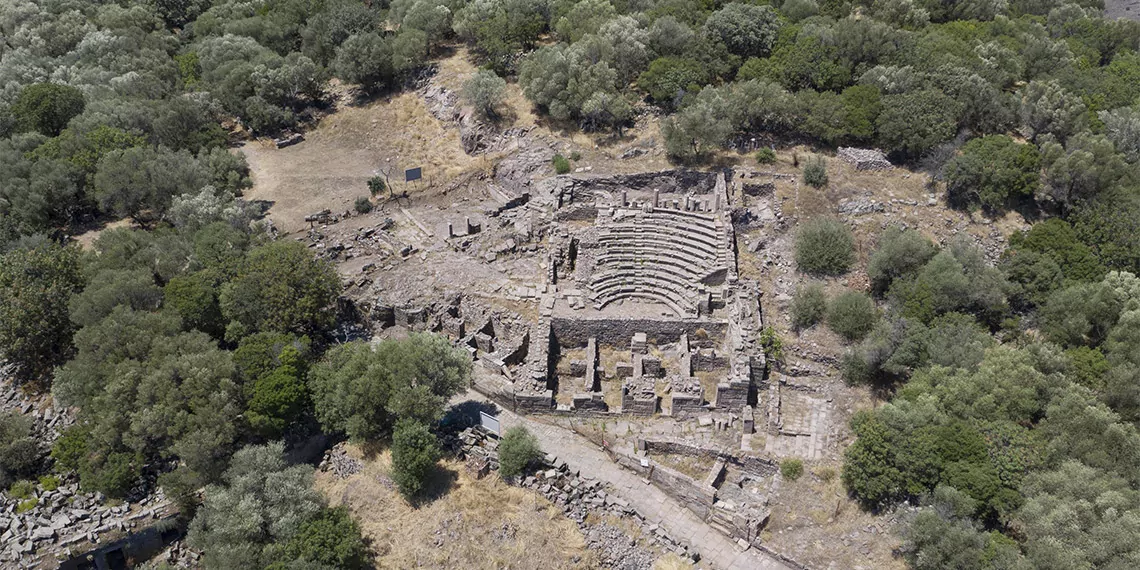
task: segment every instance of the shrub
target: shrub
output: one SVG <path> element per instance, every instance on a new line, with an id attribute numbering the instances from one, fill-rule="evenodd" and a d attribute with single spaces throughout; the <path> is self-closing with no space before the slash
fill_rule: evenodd
<path id="1" fill-rule="evenodd" d="M 780 470 L 782 477 L 791 481 L 795 481 L 803 474 L 804 470 L 803 462 L 797 458 L 784 458 L 780 464 Z"/>
<path id="2" fill-rule="evenodd" d="M 818 469 L 815 473 L 818 477 L 826 483 L 831 482 L 835 477 L 837 473 L 835 469 L 831 467 L 823 467 Z"/>
<path id="3" fill-rule="evenodd" d="M 496 119 L 499 115 L 497 108 L 505 102 L 507 83 L 492 70 L 480 70 L 464 83 L 462 90 L 462 96 L 466 103 L 475 108 L 476 112 L 489 119 Z"/>
<path id="4" fill-rule="evenodd" d="M 822 285 L 818 283 L 811 283 L 800 287 L 796 290 L 790 309 L 793 327 L 797 330 L 802 330 L 821 322 L 825 316 L 827 309 L 827 297 Z"/>
<path id="5" fill-rule="evenodd" d="M 849 291 L 840 295 L 833 300 L 828 308 L 827 319 L 828 326 L 834 331 L 850 341 L 859 340 L 873 328 L 877 315 L 876 309 L 871 299 L 865 294 L 855 291 Z"/>
<path id="6" fill-rule="evenodd" d="M 820 218 L 807 222 L 797 233 L 795 247 L 795 260 L 799 269 L 809 274 L 826 275 L 839 275 L 845 273 L 855 261 L 854 239 L 849 229 L 842 223 L 834 219 Z"/>
<path id="7" fill-rule="evenodd" d="M 806 160 L 803 170 L 803 178 L 805 183 L 815 188 L 820 188 L 828 184 L 827 165 L 826 159 L 822 157 L 813 157 Z"/>
<path id="8" fill-rule="evenodd" d="M 370 195 L 374 197 L 382 193 L 388 188 L 384 178 L 379 175 L 370 178 L 367 183 Z"/>
<path id="9" fill-rule="evenodd" d="M 404 498 L 414 497 L 424 489 L 428 477 L 434 469 L 441 455 L 435 437 L 424 424 L 409 420 L 403 420 L 397 424 L 393 435 L 392 450 L 392 477 Z"/>
<path id="10" fill-rule="evenodd" d="M 325 508 L 313 519 L 301 525 L 298 531 L 285 546 L 285 551 L 289 559 L 303 561 L 316 566 L 346 570 L 366 568 L 368 557 L 368 549 L 361 534 L 359 526 L 352 518 L 346 507 Z"/>
<path id="11" fill-rule="evenodd" d="M 38 503 L 38 499 L 32 498 L 19 502 L 15 510 L 15 514 L 22 514 L 30 511 L 34 509 Z"/>
<path id="12" fill-rule="evenodd" d="M 903 230 L 898 226 L 891 226 L 880 235 L 878 247 L 868 261 L 867 272 L 874 292 L 880 295 L 886 292 L 894 280 L 915 274 L 937 253 L 937 249 L 931 241 L 912 229 Z"/>
<path id="13" fill-rule="evenodd" d="M 373 208 L 373 206 L 369 198 L 361 196 L 357 198 L 354 203 L 354 208 L 357 213 L 361 214 L 365 214 L 371 212 Z"/>
<path id="14" fill-rule="evenodd" d="M 57 490 L 60 483 L 59 478 L 53 475 L 46 475 L 39 478 L 39 482 L 40 486 L 43 490 L 48 492 Z"/>
<path id="15" fill-rule="evenodd" d="M 755 158 L 758 164 L 771 164 L 776 162 L 776 154 L 774 150 L 768 147 L 764 147 L 757 151 L 755 155 Z"/>
<path id="16" fill-rule="evenodd" d="M 760 333 L 760 342 L 768 359 L 775 361 L 780 361 L 783 357 L 783 345 L 782 340 L 778 333 L 770 326 L 762 329 Z"/>
<path id="17" fill-rule="evenodd" d="M 566 174 L 570 172 L 571 168 L 570 162 L 565 157 L 560 154 L 556 154 L 552 159 L 552 163 L 557 174 Z"/>
<path id="18" fill-rule="evenodd" d="M 577 161 L 581 159 L 581 153 L 577 151 L 574 151 L 570 154 L 569 159 L 573 161 Z"/>
<path id="19" fill-rule="evenodd" d="M 529 464 L 541 458 L 543 453 L 535 436 L 522 426 L 515 426 L 506 431 L 498 448 L 500 465 L 500 475 L 505 478 L 511 477 L 521 474 Z"/>
<path id="20" fill-rule="evenodd" d="M 35 489 L 35 484 L 31 481 L 25 480 L 21 480 L 12 484 L 9 489 L 8 492 L 9 497 L 15 499 L 27 499 L 33 496 Z"/>

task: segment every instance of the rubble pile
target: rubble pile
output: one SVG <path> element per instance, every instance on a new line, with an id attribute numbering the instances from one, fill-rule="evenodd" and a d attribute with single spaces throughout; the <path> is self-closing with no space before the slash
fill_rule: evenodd
<path id="1" fill-rule="evenodd" d="M 79 492 L 77 484 L 71 483 L 50 491 L 38 489 L 34 498 L 35 506 L 23 512 L 18 512 L 23 501 L 3 496 L 0 501 L 0 566 L 19 561 L 34 565 L 32 561 L 38 555 L 54 553 L 57 558 L 68 559 L 74 555 L 73 549 L 81 553 L 103 541 L 104 534 L 114 537 L 137 528 L 148 526 L 152 520 L 170 515 L 173 510 L 161 489 L 136 504 L 126 503 L 110 506 L 104 504 L 104 496 L 100 493 L 87 494 Z"/>
<path id="2" fill-rule="evenodd" d="M 698 553 L 673 538 L 657 524 L 650 523 L 624 499 L 613 494 L 607 485 L 593 478 L 571 471 L 565 463 L 556 458 L 548 456 L 546 462 L 549 467 L 523 479 L 522 485 L 537 491 L 563 510 L 566 516 L 577 523 L 586 536 L 589 547 L 600 551 L 605 567 L 629 569 L 650 569 L 655 556 L 651 552 L 636 545 L 636 541 L 623 531 L 603 524 L 591 525 L 586 522 L 589 515 L 599 517 L 610 516 L 631 521 L 642 529 L 644 538 L 648 544 L 696 562 L 701 558 Z"/>
<path id="3" fill-rule="evenodd" d="M 345 479 L 359 472 L 363 468 L 363 463 L 359 460 L 348 456 L 345 451 L 345 444 L 342 442 L 327 451 L 324 456 L 318 467 L 320 471 L 333 473 L 339 479 Z"/>
<path id="4" fill-rule="evenodd" d="M 855 166 L 857 170 L 864 171 L 871 170 L 875 171 L 892 169 L 893 165 L 889 161 L 881 150 L 875 149 L 862 149 L 850 147 L 840 147 L 837 152 L 837 158 Z"/>

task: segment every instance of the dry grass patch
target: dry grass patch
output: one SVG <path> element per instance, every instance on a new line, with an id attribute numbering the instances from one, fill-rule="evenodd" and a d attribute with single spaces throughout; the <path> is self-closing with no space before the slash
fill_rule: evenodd
<path id="1" fill-rule="evenodd" d="M 494 476 L 478 480 L 471 478 L 460 463 L 445 461 L 441 464 L 452 480 L 449 488 L 434 500 L 415 508 L 402 499 L 389 478 L 390 455 L 383 451 L 366 460 L 362 471 L 342 481 L 328 473 L 318 473 L 317 487 L 328 496 L 333 505 L 346 505 L 360 524 L 365 537 L 371 541 L 377 568 L 507 568 L 521 570 L 595 568 L 598 564 L 578 528 L 547 500 L 532 491 L 507 485 Z M 348 454 L 358 458 L 363 455 L 358 448 L 349 445 Z"/>
<path id="2" fill-rule="evenodd" d="M 247 199 L 273 202 L 270 215 L 278 226 L 286 231 L 294 231 L 308 226 L 303 221 L 304 215 L 327 208 L 337 211 L 349 210 L 355 198 L 367 195 L 367 179 L 386 170 L 396 192 L 407 191 L 412 194 L 438 188 L 466 172 L 489 168 L 490 162 L 464 154 L 457 129 L 432 117 L 418 93 L 406 92 L 389 98 L 362 105 L 342 108 L 322 120 L 316 128 L 306 133 L 304 143 L 277 150 L 265 141 L 251 141 L 240 148 L 250 164 L 254 185 L 246 194 Z M 416 185 L 403 184 L 403 169 L 423 167 L 424 180 Z"/>

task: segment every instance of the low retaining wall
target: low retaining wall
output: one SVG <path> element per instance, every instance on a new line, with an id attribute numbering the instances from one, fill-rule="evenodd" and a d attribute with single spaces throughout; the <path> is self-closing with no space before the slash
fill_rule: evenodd
<path id="1" fill-rule="evenodd" d="M 591 337 L 596 338 L 598 345 L 610 346 L 625 349 L 629 347 L 634 334 L 640 332 L 646 334 L 647 341 L 657 345 L 677 343 L 682 335 L 687 334 L 690 343 L 695 346 L 720 346 L 727 328 L 727 322 L 710 320 L 665 320 L 608 318 L 584 319 L 557 317 L 551 319 L 551 332 L 559 345 L 565 347 L 585 347 Z M 695 333 L 702 329 L 712 341 L 708 343 Z"/>
<path id="2" fill-rule="evenodd" d="M 708 517 L 715 501 L 716 491 L 713 487 L 699 484 L 687 476 L 666 466 L 651 462 L 648 467 L 642 467 L 640 458 L 619 453 L 614 456 L 617 463 L 645 477 L 667 494 L 677 500 L 704 520 Z"/>
<path id="3" fill-rule="evenodd" d="M 778 464 L 773 460 L 762 457 L 747 455 L 740 455 L 733 450 L 702 447 L 678 441 L 661 439 L 639 439 L 637 441 L 637 448 L 652 452 L 703 458 L 712 460 L 721 459 L 752 475 L 766 477 L 775 475 L 779 469 Z"/>

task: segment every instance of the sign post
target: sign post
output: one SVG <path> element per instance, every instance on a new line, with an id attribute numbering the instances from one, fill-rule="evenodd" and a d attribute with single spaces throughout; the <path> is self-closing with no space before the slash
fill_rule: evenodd
<path id="1" fill-rule="evenodd" d="M 422 178 L 422 167 L 418 167 L 414 168 L 405 170 L 405 183 L 411 182 L 413 183 L 417 180 Z"/>
<path id="2" fill-rule="evenodd" d="M 480 426 L 497 437 L 501 437 L 501 429 L 499 419 L 486 413 L 487 412 L 480 411 Z"/>

